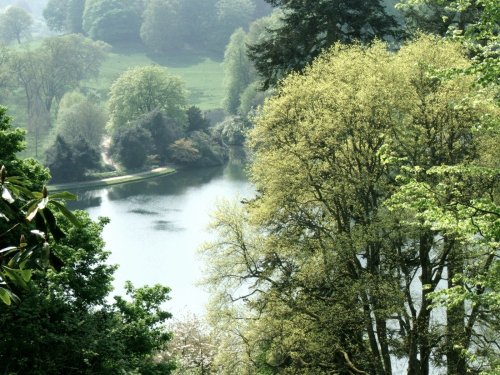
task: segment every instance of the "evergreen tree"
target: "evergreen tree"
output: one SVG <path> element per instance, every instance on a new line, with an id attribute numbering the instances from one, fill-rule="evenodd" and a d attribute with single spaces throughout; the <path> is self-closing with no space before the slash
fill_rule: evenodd
<path id="1" fill-rule="evenodd" d="M 354 0 L 350 1 L 342 0 L 265 0 L 270 4 L 283 10 L 283 25 L 271 30 L 268 38 L 249 46 L 249 54 L 264 82 L 264 89 L 273 86 L 282 77 L 292 71 L 300 71 L 324 50 L 336 42 L 351 43 L 356 41 L 365 42 L 371 41 L 377 37 L 383 39 L 396 36 L 397 23 L 393 17 L 387 14 L 383 4 L 380 0 Z"/>

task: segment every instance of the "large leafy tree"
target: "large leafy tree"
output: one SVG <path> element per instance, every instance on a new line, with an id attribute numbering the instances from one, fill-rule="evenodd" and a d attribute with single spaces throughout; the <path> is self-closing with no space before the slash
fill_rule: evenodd
<path id="1" fill-rule="evenodd" d="M 116 267 L 106 263 L 109 253 L 105 251 L 101 234 L 107 218 L 94 223 L 85 212 L 76 212 L 81 227 L 71 227 L 68 222 L 61 220 L 61 226 L 68 235 L 55 246 L 65 265 L 58 272 L 35 272 L 29 288 L 20 294 L 21 301 L 16 305 L 0 307 L 2 336 L 0 340 L 0 369 L 5 373 L 58 374 L 64 373 L 85 374 L 93 373 L 110 374 L 137 372 L 147 374 L 169 374 L 174 367 L 172 362 L 155 360 L 155 353 L 163 349 L 171 337 L 164 324 L 171 315 L 160 307 L 168 298 L 169 288 L 159 286 L 135 288 L 128 283 L 127 290 L 128 297 L 115 297 L 115 303 L 105 302 L 112 287 L 113 272 Z"/>
<path id="2" fill-rule="evenodd" d="M 224 81 L 225 95 L 223 104 L 226 111 L 231 114 L 236 114 L 240 105 L 240 96 L 250 83 L 255 80 L 255 74 L 254 69 L 248 58 L 246 51 L 246 34 L 241 27 L 232 34 L 229 42 L 226 48 L 224 58 L 224 67 L 225 79 Z"/>
<path id="3" fill-rule="evenodd" d="M 398 373 L 392 356 L 397 356 L 411 374 L 429 374 L 432 366 L 447 366 L 450 373 L 461 374 L 481 368 L 494 370 L 494 354 L 477 350 L 470 359 L 462 351 L 484 346 L 486 341 L 499 343 L 491 324 L 496 316 L 490 300 L 497 290 L 480 301 L 485 289 L 474 287 L 474 282 L 484 277 L 490 281 L 497 269 L 498 235 L 489 230 L 497 225 L 498 169 L 490 169 L 488 173 L 454 177 L 451 171 L 433 171 L 438 165 L 454 169 L 480 162 L 478 150 L 490 143 L 486 139 L 498 139 L 498 132 L 489 131 L 486 138 L 477 130 L 494 128 L 498 109 L 493 103 L 491 92 L 472 87 L 473 78 L 451 77 L 441 73 L 453 68 L 462 69 L 470 65 L 457 44 L 423 37 L 393 54 L 380 42 L 369 48 L 336 46 L 301 74 L 291 74 L 265 106 L 249 138 L 255 158 L 250 172 L 259 194 L 243 208 L 226 207 L 217 213 L 214 226 L 220 238 L 207 247 L 210 264 L 209 283 L 219 288 L 214 304 L 219 325 L 229 327 L 224 346 L 231 354 L 218 356 L 237 372 L 256 371 L 275 373 L 349 373 L 386 374 Z M 446 310 L 436 308 L 436 296 L 443 287 L 461 294 Z M 484 239 L 470 227 L 459 236 L 447 226 L 462 225 L 476 213 Z M 416 179 L 419 189 L 407 185 Z M 472 312 L 465 307 L 478 303 Z M 465 282 L 465 269 L 472 278 Z"/>
<path id="4" fill-rule="evenodd" d="M 112 139 L 112 144 L 113 152 L 126 169 L 135 169 L 143 167 L 154 143 L 150 132 L 146 129 L 135 124 L 134 126 L 121 130 L 115 133 Z"/>
<path id="5" fill-rule="evenodd" d="M 66 36 L 53 37 L 45 39 L 40 47 L 32 51 L 22 52 L 14 56 L 11 60 L 10 66 L 19 84 L 25 92 L 28 109 L 34 108 L 37 102 L 40 102 L 49 113 L 53 104 L 57 104 L 65 93 L 75 89 L 81 80 L 96 77 L 99 71 L 100 66 L 105 56 L 106 44 L 95 42 L 81 35 L 71 34 Z"/>
<path id="6" fill-rule="evenodd" d="M 270 34 L 265 40 L 259 41 L 249 47 L 249 54 L 264 81 L 264 88 L 274 85 L 278 80 L 291 71 L 300 71 L 324 50 L 336 42 L 350 43 L 355 41 L 368 42 L 378 37 L 382 39 L 396 36 L 397 24 L 393 17 L 388 15 L 381 1 L 377 0 L 336 1 L 328 0 L 307 1 L 295 0 L 265 0 L 270 4 L 283 10 L 283 22 L 281 26 L 271 29 Z"/>
<path id="7" fill-rule="evenodd" d="M 85 0 L 49 0 L 46 5 L 43 11 L 43 15 L 49 28 L 53 31 L 75 33 L 80 33 L 83 31 L 82 27 L 84 7 L 85 7 Z"/>
<path id="8" fill-rule="evenodd" d="M 183 47 L 184 41 L 181 25 L 182 21 L 180 17 L 181 7 L 181 3 L 177 0 L 150 0 L 147 5 L 143 15 L 143 20 L 140 31 L 141 39 L 148 48 L 156 52 L 164 52 L 174 51 Z"/>
<path id="9" fill-rule="evenodd" d="M 75 143 L 81 138 L 98 149 L 104 134 L 107 116 L 103 108 L 92 100 L 77 92 L 71 92 L 64 95 L 60 103 L 57 116 L 56 129 L 57 135 L 61 136 L 67 141 L 71 143 Z"/>
<path id="10" fill-rule="evenodd" d="M 122 43 L 127 43 L 139 41 L 142 10 L 142 2 L 130 0 L 89 0 L 85 2 L 85 7 L 83 15 L 83 30 L 93 39 L 101 40 L 111 44 Z"/>
<path id="11" fill-rule="evenodd" d="M 169 74 L 166 68 L 155 66 L 146 66 L 131 69 L 122 74 L 113 84 L 110 91 L 109 108 L 109 116 L 110 114 L 109 127 L 113 133 L 119 130 L 130 126 L 141 117 L 155 110 L 161 111 L 167 116 L 172 118 L 181 124 L 185 124 L 185 106 L 186 100 L 183 82 L 178 78 Z"/>
<path id="12" fill-rule="evenodd" d="M 498 30 L 500 26 L 500 4 L 494 0 L 472 1 L 435 0 L 405 0 L 398 5 L 406 14 L 411 22 L 431 33 L 448 34 L 462 41 L 474 58 L 474 64 L 467 70 L 475 75 L 479 83 L 485 85 L 494 84 L 498 86 L 500 71 L 498 60 L 498 53 L 499 37 Z M 430 18 L 433 22 L 428 22 Z"/>
<path id="13" fill-rule="evenodd" d="M 13 40 L 17 41 L 19 45 L 22 38 L 26 36 L 30 36 L 30 29 L 33 23 L 33 20 L 30 14 L 23 9 L 18 7 L 13 6 L 9 6 L 0 16 L 0 37 L 6 41 L 9 42 Z"/>
<path id="14" fill-rule="evenodd" d="M 46 155 L 46 166 L 51 170 L 52 181 L 57 183 L 61 182 L 82 181 L 85 177 L 85 173 L 90 170 L 97 170 L 100 166 L 100 155 L 95 146 L 91 146 L 85 138 L 81 137 L 75 139 L 74 142 L 68 142 L 60 136 L 57 136 L 53 144 L 48 149 Z"/>

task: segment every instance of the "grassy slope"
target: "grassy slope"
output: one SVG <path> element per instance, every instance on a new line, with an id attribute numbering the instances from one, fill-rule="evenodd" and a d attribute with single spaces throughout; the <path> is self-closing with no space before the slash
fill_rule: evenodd
<path id="1" fill-rule="evenodd" d="M 208 109 L 217 108 L 221 106 L 223 95 L 223 82 L 222 84 L 223 71 L 221 63 L 208 58 L 203 58 L 191 56 L 184 56 L 173 58 L 164 57 L 160 58 L 151 57 L 144 53 L 137 52 L 123 53 L 111 52 L 108 56 L 101 69 L 101 72 L 98 79 L 87 82 L 85 85 L 95 89 L 106 96 L 111 85 L 118 77 L 122 72 L 134 67 L 155 64 L 166 66 L 171 74 L 178 76 L 186 83 L 186 87 L 189 93 L 188 100 L 189 105 L 195 105 L 203 109 Z"/>

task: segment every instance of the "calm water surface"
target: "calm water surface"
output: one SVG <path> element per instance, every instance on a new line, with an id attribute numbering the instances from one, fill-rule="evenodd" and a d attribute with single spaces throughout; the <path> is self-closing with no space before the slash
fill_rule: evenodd
<path id="1" fill-rule="evenodd" d="M 115 294 L 122 294 L 125 281 L 130 280 L 135 286 L 150 285 L 158 283 L 169 286 L 172 290 L 168 309 L 177 316 L 190 312 L 202 315 L 208 295 L 202 288 L 196 285 L 202 276 L 202 264 L 196 251 L 201 244 L 209 239 L 211 235 L 206 228 L 217 201 L 224 198 L 239 199 L 252 196 L 255 192 L 247 179 L 241 159 L 233 158 L 225 167 L 181 171 L 175 174 L 135 183 L 120 185 L 98 190 L 78 191 L 79 201 L 72 204 L 71 208 L 85 209 L 94 219 L 100 216 L 108 216 L 112 221 L 104 228 L 103 237 L 110 252 L 109 263 L 120 265 L 115 274 Z"/>

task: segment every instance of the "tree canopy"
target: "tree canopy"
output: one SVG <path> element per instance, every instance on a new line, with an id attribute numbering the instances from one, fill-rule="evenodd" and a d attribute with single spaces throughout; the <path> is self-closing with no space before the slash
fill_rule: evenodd
<path id="1" fill-rule="evenodd" d="M 101 40 L 111 44 L 122 43 L 130 43 L 139 40 L 139 33 L 141 22 L 142 9 L 139 2 L 131 0 L 86 0 L 83 16 L 83 29 L 92 39 Z"/>
<path id="2" fill-rule="evenodd" d="M 23 9 L 15 6 L 9 6 L 0 16 L 0 38 L 8 42 L 15 40 L 20 44 L 22 38 L 31 35 L 30 30 L 33 23 L 33 19 L 29 13 Z"/>
<path id="3" fill-rule="evenodd" d="M 495 370 L 498 347 L 496 308 L 491 298 L 498 290 L 483 299 L 486 289 L 477 288 L 477 279 L 488 280 L 487 285 L 493 286 L 498 264 L 497 234 L 490 230 L 498 223 L 498 167 L 486 166 L 477 152 L 499 136 L 495 120 L 499 114 L 491 92 L 473 86 L 473 77 L 450 76 L 447 71 L 470 66 L 458 44 L 423 36 L 392 54 L 384 43 L 376 42 L 372 47 L 336 45 L 301 74 L 291 73 L 265 105 L 249 137 L 254 157 L 250 172 L 259 195 L 242 207 L 227 204 L 215 214 L 214 228 L 219 237 L 204 249 L 209 262 L 207 282 L 216 289 L 212 319 L 224 335 L 216 363 L 223 363 L 226 373 L 294 373 L 389 374 L 405 371 L 392 361 L 395 355 L 410 374 L 429 374 L 431 366 L 447 368 L 448 373 L 465 374 L 469 371 Z M 439 296 L 452 296 L 442 289 L 459 294 L 452 304 L 438 305 Z M 472 219 L 478 226 L 463 226 Z"/>
<path id="4" fill-rule="evenodd" d="M 169 74 L 167 69 L 159 66 L 145 66 L 131 69 L 122 74 L 113 84 L 110 91 L 110 96 L 108 104 L 109 108 L 109 128 L 113 132 L 130 126 L 142 116 L 156 110 L 161 111 L 167 116 L 177 121 L 181 124 L 185 124 L 186 119 L 185 110 L 186 101 L 184 85 L 182 81 L 178 78 Z"/>
<path id="5" fill-rule="evenodd" d="M 290 72 L 301 70 L 324 50 L 337 42 L 350 43 L 355 41 L 368 42 L 376 38 L 384 39 L 397 36 L 397 23 L 393 17 L 387 14 L 384 6 L 380 0 L 333 1 L 329 0 L 306 1 L 296 0 L 265 0 L 270 4 L 283 10 L 282 25 L 271 29 L 267 38 L 249 46 L 249 54 L 264 82 L 264 89 L 274 85 L 281 78 Z"/>

